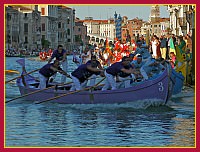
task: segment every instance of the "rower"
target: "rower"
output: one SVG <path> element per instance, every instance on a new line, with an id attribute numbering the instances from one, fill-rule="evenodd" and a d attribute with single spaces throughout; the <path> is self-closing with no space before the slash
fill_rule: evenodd
<path id="1" fill-rule="evenodd" d="M 160 62 L 161 60 L 160 58 L 156 59 L 152 58 L 152 59 L 145 63 L 145 64 L 142 68 L 146 73 L 148 76 L 149 77 L 153 77 L 163 72 L 165 68 Z"/>
<path id="2" fill-rule="evenodd" d="M 62 45 L 58 45 L 57 49 L 53 51 L 53 53 L 51 57 L 48 62 L 48 63 L 52 63 L 50 62 L 55 58 L 61 63 L 63 70 L 66 74 L 68 66 L 67 60 L 67 55 L 66 57 L 67 53 L 67 52 L 65 49 L 64 50 Z M 61 79 L 61 83 L 65 83 L 66 80 L 66 76 L 62 75 Z M 51 82 L 55 79 L 56 75 L 55 73 L 51 80 Z"/>
<path id="3" fill-rule="evenodd" d="M 80 90 L 85 87 L 86 87 L 89 76 L 90 77 L 95 74 L 96 75 L 101 74 L 102 77 L 103 75 L 103 69 L 98 68 L 98 65 L 101 64 L 97 61 L 95 56 L 92 56 L 90 61 L 89 61 L 85 64 L 80 65 L 80 66 L 71 73 L 71 75 L 73 83 L 71 88 L 70 91 L 79 90 Z M 94 82 L 95 84 L 95 81 Z"/>
<path id="4" fill-rule="evenodd" d="M 39 71 L 39 79 L 40 81 L 39 88 L 42 89 L 46 88 L 48 81 L 50 77 L 58 72 L 68 77 L 70 77 L 66 72 L 61 69 L 59 65 L 60 65 L 59 61 L 57 60 L 56 59 L 53 63 L 47 64 L 42 67 Z"/>
<path id="5" fill-rule="evenodd" d="M 136 70 L 136 73 L 133 75 L 132 73 L 132 77 L 135 78 L 136 81 L 139 81 L 148 79 L 148 78 L 145 72 L 142 68 L 143 65 L 144 67 L 145 63 L 143 60 L 143 56 L 139 54 L 137 54 L 136 57 L 137 59 L 132 61 L 131 63 L 132 67 Z"/>
<path id="6" fill-rule="evenodd" d="M 92 57 L 91 55 L 91 60 L 90 60 L 85 64 L 91 64 L 92 62 L 92 67 L 98 68 L 99 69 L 103 71 L 103 67 L 102 67 L 100 62 L 98 61 L 96 56 L 94 54 Z M 91 86 L 95 85 L 95 83 L 97 75 L 101 74 L 98 72 L 96 73 L 94 73 L 90 78 L 90 82 L 89 86 Z"/>
<path id="7" fill-rule="evenodd" d="M 134 70 L 132 68 L 126 69 L 127 68 L 125 67 L 130 65 L 130 58 L 125 56 L 123 57 L 121 62 L 117 62 L 113 64 L 105 70 L 106 82 L 103 88 L 102 89 L 102 90 L 106 90 L 109 89 L 110 85 L 112 90 L 118 89 L 117 88 L 116 84 L 117 86 L 115 79 L 117 75 L 121 72 L 123 72 L 127 74 L 135 73 L 134 72 Z"/>

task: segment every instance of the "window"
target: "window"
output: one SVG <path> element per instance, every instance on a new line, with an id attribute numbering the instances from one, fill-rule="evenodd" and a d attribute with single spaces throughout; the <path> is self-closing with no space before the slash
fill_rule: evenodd
<path id="1" fill-rule="evenodd" d="M 10 21 L 11 20 L 11 16 L 8 12 L 7 14 L 7 20 Z"/>
<path id="2" fill-rule="evenodd" d="M 28 38 L 29 37 L 25 36 L 25 42 L 23 43 L 28 43 Z"/>
<path id="3" fill-rule="evenodd" d="M 78 29 L 79 33 L 81 30 L 79 27 Z"/>
<path id="4" fill-rule="evenodd" d="M 28 23 L 24 23 L 24 32 L 28 32 Z"/>
<path id="5" fill-rule="evenodd" d="M 92 36 L 91 41 L 95 41 L 95 37 L 93 37 Z"/>
<path id="6" fill-rule="evenodd" d="M 70 29 L 67 29 L 67 34 L 70 35 Z"/>
<path id="7" fill-rule="evenodd" d="M 157 27 L 157 25 L 154 25 L 154 27 Z"/>
<path id="8" fill-rule="evenodd" d="M 42 40 L 45 40 L 45 35 L 42 35 Z"/>
<path id="9" fill-rule="evenodd" d="M 67 42 L 71 42 L 71 39 L 67 39 Z"/>
<path id="10" fill-rule="evenodd" d="M 45 15 L 45 8 L 41 8 L 41 15 Z"/>
<path id="11" fill-rule="evenodd" d="M 61 28 L 61 22 L 58 23 L 58 28 Z"/>
<path id="12" fill-rule="evenodd" d="M 42 31 L 45 31 L 45 23 L 42 23 Z"/>
<path id="13" fill-rule="evenodd" d="M 67 24 L 70 24 L 70 19 L 68 17 L 67 22 Z"/>
<path id="14" fill-rule="evenodd" d="M 79 42 L 79 36 L 77 35 L 75 35 L 75 42 Z"/>

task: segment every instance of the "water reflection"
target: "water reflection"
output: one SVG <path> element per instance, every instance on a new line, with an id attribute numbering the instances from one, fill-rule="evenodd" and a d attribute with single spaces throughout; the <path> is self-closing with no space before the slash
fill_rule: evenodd
<path id="1" fill-rule="evenodd" d="M 85 105 L 77 106 L 72 105 L 52 104 L 50 103 L 41 105 L 25 104 L 11 104 L 7 106 L 6 127 L 7 145 L 30 146 L 105 146 L 156 146 L 194 146 L 194 120 L 190 118 L 177 118 L 177 111 L 171 108 L 165 107 L 155 108 L 151 108 L 140 110 L 132 108 L 116 107 L 110 107 L 106 108 L 105 106 L 89 106 Z M 16 139 L 17 135 L 21 138 Z"/>

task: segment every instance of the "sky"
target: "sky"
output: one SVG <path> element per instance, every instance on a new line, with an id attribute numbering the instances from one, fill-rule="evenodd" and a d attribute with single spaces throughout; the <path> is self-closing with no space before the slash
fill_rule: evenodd
<path id="1" fill-rule="evenodd" d="M 127 16 L 129 20 L 137 17 L 144 20 L 144 21 L 148 21 L 149 19 L 150 12 L 151 8 L 151 5 L 111 5 L 81 5 L 77 6 L 73 5 L 68 6 L 76 10 L 76 17 L 80 18 L 82 21 L 87 16 L 93 17 L 93 19 L 107 19 L 114 16 L 115 10 L 116 12 L 116 13 L 121 15 L 122 16 Z M 166 6 L 160 6 L 160 17 L 169 17 L 169 14 Z"/>

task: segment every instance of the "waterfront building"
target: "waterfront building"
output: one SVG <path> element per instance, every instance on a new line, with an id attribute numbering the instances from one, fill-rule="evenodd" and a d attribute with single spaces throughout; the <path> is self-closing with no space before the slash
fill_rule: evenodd
<path id="1" fill-rule="evenodd" d="M 115 37 L 115 28 L 114 21 L 113 19 L 109 20 L 93 20 L 93 18 L 91 17 L 86 17 L 84 21 L 83 20 L 83 25 L 86 26 L 87 26 L 87 34 L 89 37 L 89 44 L 96 44 L 96 45 L 100 44 L 104 45 L 106 38 L 108 38 L 108 40 L 113 42 Z"/>
<path id="2" fill-rule="evenodd" d="M 75 43 L 74 41 L 75 45 L 75 49 L 80 49 L 81 52 L 84 48 L 86 44 L 87 45 L 89 41 L 89 39 L 87 35 L 87 26 L 84 26 L 83 23 L 85 21 L 77 19 L 75 21 L 74 33 L 75 39 Z"/>
<path id="3" fill-rule="evenodd" d="M 5 33 L 6 31 L 5 36 L 5 44 L 6 50 L 9 49 L 15 48 L 19 47 L 19 37 L 20 33 L 19 35 L 20 30 L 19 26 L 20 22 L 20 18 L 22 13 L 10 6 L 6 6 L 5 9 Z"/>
<path id="4" fill-rule="evenodd" d="M 142 23 L 141 30 L 141 35 L 145 36 L 143 37 L 150 36 L 150 34 L 149 33 L 151 25 L 150 22 L 145 21 Z"/>
<path id="5" fill-rule="evenodd" d="M 75 21 L 75 10 L 69 7 L 63 5 L 59 5 L 58 8 L 58 19 L 57 17 L 58 25 L 58 44 L 63 44 L 64 48 L 66 48 L 68 50 L 72 50 L 75 46 L 74 47 L 75 37 L 74 33 Z"/>
<path id="6" fill-rule="evenodd" d="M 193 23 L 195 22 L 191 20 L 194 20 L 194 12 L 193 14 L 194 6 L 192 5 L 167 5 L 167 9 L 169 13 L 170 19 L 170 25 L 171 33 L 175 34 L 176 35 L 184 35 L 190 33 L 192 33 L 192 27 L 194 27 Z"/>
<path id="7" fill-rule="evenodd" d="M 160 19 L 160 9 L 159 5 L 155 5 L 151 7 L 150 20 L 150 22 L 158 22 Z"/>
<path id="8" fill-rule="evenodd" d="M 151 7 L 151 11 L 149 19 L 150 26 L 149 30 L 149 34 L 150 36 L 155 35 L 159 37 L 162 35 L 166 35 L 166 34 L 170 33 L 170 27 L 169 23 L 170 19 L 168 18 L 161 18 L 160 15 L 160 6 L 158 5 L 153 6 Z"/>
<path id="9" fill-rule="evenodd" d="M 102 20 L 93 20 L 93 18 L 91 17 L 85 17 L 85 19 L 83 23 L 84 26 L 87 26 L 87 33 L 90 34 L 100 34 L 100 26 L 99 26 L 101 21 L 104 21 Z"/>
<path id="10" fill-rule="evenodd" d="M 58 20 L 58 11 L 57 6 L 53 5 L 41 5 L 39 6 L 39 10 L 41 13 L 41 27 L 42 43 L 44 44 L 42 44 L 45 49 L 51 48 L 55 49 L 58 45 Z"/>
<path id="11" fill-rule="evenodd" d="M 17 5 L 6 6 L 6 48 L 8 49 L 13 48 L 31 50 L 39 48 L 41 44 L 41 40 L 40 33 L 41 27 L 40 20 L 41 20 L 37 5 L 33 6 Z"/>
<path id="12" fill-rule="evenodd" d="M 112 19 L 108 19 L 110 20 L 107 20 L 100 22 L 100 36 L 102 37 L 106 37 L 110 40 L 114 40 L 115 36 L 115 27 L 114 20 Z"/>
<path id="13" fill-rule="evenodd" d="M 138 35 L 141 35 L 141 29 L 143 22 L 143 20 L 138 18 L 137 16 L 136 18 L 129 20 L 128 23 L 130 34 L 132 38 Z"/>

